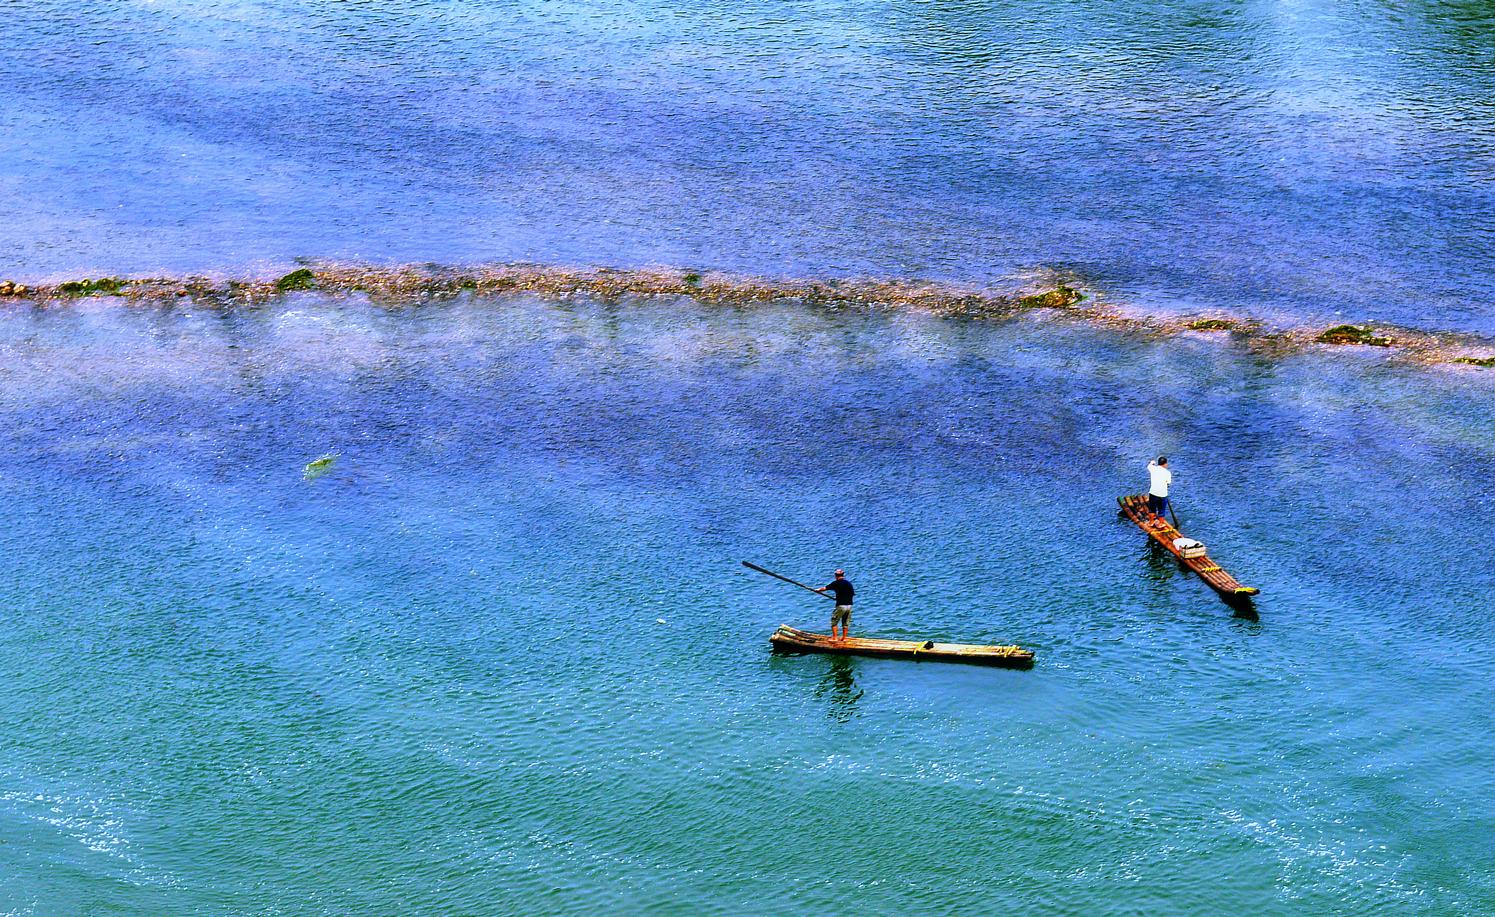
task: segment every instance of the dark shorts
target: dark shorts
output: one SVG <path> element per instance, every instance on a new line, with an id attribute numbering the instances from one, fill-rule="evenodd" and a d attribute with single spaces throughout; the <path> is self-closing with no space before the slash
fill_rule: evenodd
<path id="1" fill-rule="evenodd" d="M 1169 498 L 1148 494 L 1148 504 L 1150 512 L 1158 516 L 1162 516 L 1166 511 L 1168 506 Z"/>
<path id="2" fill-rule="evenodd" d="M 852 611 L 852 605 L 836 605 L 831 618 L 831 624 L 832 630 L 838 626 L 849 627 Z"/>

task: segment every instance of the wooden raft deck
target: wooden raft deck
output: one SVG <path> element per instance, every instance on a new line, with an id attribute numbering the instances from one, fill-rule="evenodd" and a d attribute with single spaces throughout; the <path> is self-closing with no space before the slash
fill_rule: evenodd
<path id="1" fill-rule="evenodd" d="M 1017 646 L 976 645 L 854 637 L 834 642 L 829 635 L 802 631 L 784 624 L 771 636 L 770 641 L 776 650 L 788 652 L 808 652 L 964 663 L 1025 669 L 1033 667 L 1034 653 Z"/>
<path id="2" fill-rule="evenodd" d="M 1260 592 L 1257 588 L 1243 585 L 1206 554 L 1198 557 L 1185 558 L 1173 544 L 1173 540 L 1185 536 L 1166 520 L 1159 523 L 1154 522 L 1147 508 L 1147 497 L 1143 495 L 1132 495 L 1118 498 L 1122 513 L 1130 519 L 1166 550 L 1176 556 L 1183 565 L 1194 572 L 1221 595 L 1232 598 L 1254 596 Z"/>

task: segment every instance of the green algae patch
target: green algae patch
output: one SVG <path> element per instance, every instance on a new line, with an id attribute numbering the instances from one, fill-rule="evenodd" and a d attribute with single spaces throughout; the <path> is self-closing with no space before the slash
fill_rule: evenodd
<path id="1" fill-rule="evenodd" d="M 1360 326 L 1346 324 L 1330 328 L 1321 333 L 1314 339 L 1316 343 L 1339 345 L 1358 345 L 1382 347 L 1389 347 L 1393 343 L 1388 338 L 1376 336 L 1372 329 Z"/>
<path id="2" fill-rule="evenodd" d="M 1236 322 L 1231 320 L 1214 318 L 1196 320 L 1188 323 L 1187 328 L 1191 330 L 1204 331 L 1234 331 L 1238 326 Z"/>
<path id="3" fill-rule="evenodd" d="M 702 274 L 695 272 L 690 272 L 683 275 L 682 280 L 687 286 L 696 287 L 700 285 L 702 281 Z"/>
<path id="4" fill-rule="evenodd" d="M 1454 360 L 1455 363 L 1476 366 L 1486 368 L 1495 368 L 1495 356 L 1489 357 L 1462 357 Z"/>
<path id="5" fill-rule="evenodd" d="M 314 289 L 316 285 L 316 275 L 311 269 L 303 268 L 291 272 L 277 279 L 274 285 L 277 292 L 285 292 Z"/>
<path id="6" fill-rule="evenodd" d="M 306 464 L 303 470 L 303 479 L 307 481 L 315 480 L 330 471 L 339 456 L 335 453 L 330 453 L 322 456 Z"/>
<path id="7" fill-rule="evenodd" d="M 68 281 L 58 284 L 56 289 L 58 293 L 67 296 L 114 295 L 118 295 L 129 282 L 124 279 L 113 277 L 95 279 L 86 278 L 76 281 Z"/>
<path id="8" fill-rule="evenodd" d="M 1069 307 L 1077 303 L 1084 296 L 1080 292 L 1070 287 L 1062 285 L 1054 289 L 1021 297 L 1018 301 L 1019 305 L 1026 308 L 1049 308 L 1060 309 Z"/>

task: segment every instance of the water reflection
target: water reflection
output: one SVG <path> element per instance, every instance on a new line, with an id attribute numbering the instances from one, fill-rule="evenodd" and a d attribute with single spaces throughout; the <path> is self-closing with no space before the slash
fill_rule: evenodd
<path id="1" fill-rule="evenodd" d="M 1146 580 L 1161 585 L 1169 582 L 1181 571 L 1179 563 L 1173 555 L 1161 547 L 1155 540 L 1148 538 L 1144 554 Z"/>
<path id="2" fill-rule="evenodd" d="M 828 664 L 827 670 L 818 683 L 814 693 L 817 698 L 826 698 L 829 702 L 828 715 L 838 722 L 845 722 L 857 714 L 856 705 L 865 692 L 857 684 L 854 676 L 856 663 L 852 657 L 830 655 L 825 657 Z"/>
<path id="3" fill-rule="evenodd" d="M 1255 606 L 1254 600 L 1249 596 L 1239 596 L 1237 597 L 1221 597 L 1224 602 L 1232 611 L 1232 617 L 1251 622 L 1260 622 L 1260 616 Z"/>

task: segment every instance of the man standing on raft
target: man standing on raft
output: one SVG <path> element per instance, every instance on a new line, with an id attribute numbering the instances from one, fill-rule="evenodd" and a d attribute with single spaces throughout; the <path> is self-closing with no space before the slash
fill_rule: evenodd
<path id="1" fill-rule="evenodd" d="M 816 590 L 823 594 L 829 590 L 834 593 L 836 603 L 831 619 L 831 639 L 836 640 L 843 640 L 849 637 L 849 626 L 852 610 L 854 587 L 844 576 L 844 570 L 836 569 L 834 580 L 826 586 Z M 838 623 L 841 627 L 841 635 L 837 636 Z"/>
<path id="2" fill-rule="evenodd" d="M 1168 468 L 1168 460 L 1166 456 L 1161 456 L 1155 461 L 1149 463 L 1150 485 L 1148 500 L 1148 507 L 1154 518 L 1155 523 L 1165 524 L 1164 513 L 1168 510 L 1169 498 L 1169 489 L 1172 479 L 1171 472 Z"/>

